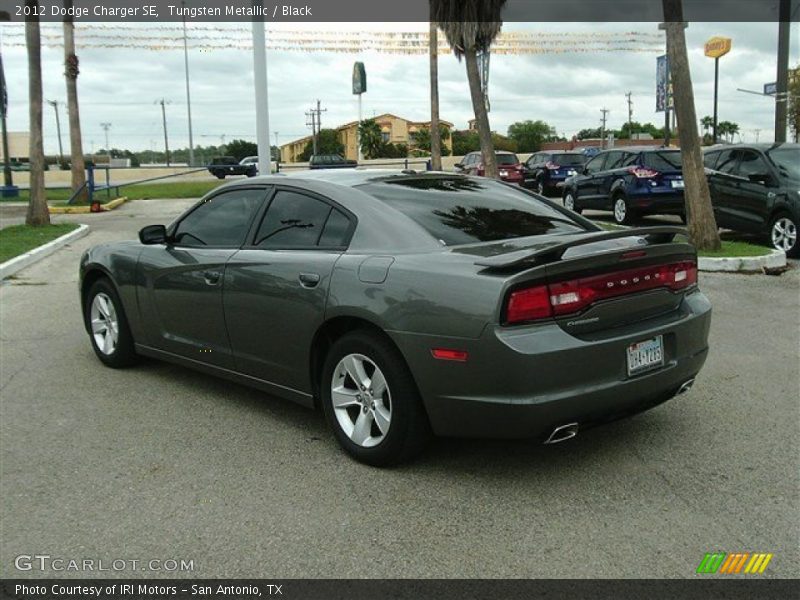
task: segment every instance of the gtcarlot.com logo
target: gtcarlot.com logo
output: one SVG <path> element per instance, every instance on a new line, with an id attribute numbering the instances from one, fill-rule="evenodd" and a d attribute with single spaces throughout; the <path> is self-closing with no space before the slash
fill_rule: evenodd
<path id="1" fill-rule="evenodd" d="M 98 559 L 53 557 L 45 554 L 36 554 L 32 555 L 18 555 L 13 562 L 17 571 L 91 572 L 130 571 L 143 571 L 166 572 L 194 571 L 194 560 L 176 559 Z"/>
<path id="2" fill-rule="evenodd" d="M 706 553 L 696 571 L 699 574 L 763 574 L 773 557 L 773 553 L 751 553 L 747 552 L 731 553 L 718 552 L 716 553 Z"/>

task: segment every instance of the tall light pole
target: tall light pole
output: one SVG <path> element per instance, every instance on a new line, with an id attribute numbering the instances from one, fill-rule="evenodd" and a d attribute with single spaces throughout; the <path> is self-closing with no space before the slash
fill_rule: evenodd
<path id="1" fill-rule="evenodd" d="M 192 125 L 191 100 L 190 95 L 189 72 L 188 49 L 188 43 L 185 12 L 184 14 L 183 19 L 183 36 L 184 48 L 185 70 L 185 80 L 187 107 L 188 121 L 189 147 L 189 166 L 194 166 L 194 161 L 193 134 Z M 182 0 L 182 6 L 185 6 L 185 0 Z"/>
<path id="2" fill-rule="evenodd" d="M 60 121 L 58 108 L 58 104 L 59 104 L 57 100 L 47 100 L 47 103 L 51 105 L 54 109 L 57 129 L 57 133 L 59 153 L 59 163 L 60 165 L 64 163 L 63 150 L 61 136 Z"/>
<path id="3" fill-rule="evenodd" d="M 270 155 L 269 132 L 268 94 L 267 83 L 267 66 L 264 23 L 260 16 L 254 16 L 252 23 L 253 55 L 256 119 L 258 154 L 258 172 L 263 175 L 270 173 L 271 169 Z M 254 13 L 260 14 L 263 4 L 262 0 L 252 0 L 252 6 L 257 9 Z"/>
<path id="4" fill-rule="evenodd" d="M 109 166 L 111 162 L 111 154 L 109 142 L 109 130 L 113 124 L 109 122 L 103 122 L 100 124 L 103 129 L 105 134 L 105 144 L 107 157 Z"/>
<path id="5" fill-rule="evenodd" d="M 155 103 L 161 105 L 164 136 L 165 150 L 166 162 L 166 166 L 170 167 L 170 157 L 168 141 L 168 134 L 166 116 L 165 105 L 171 103 L 162 98 Z"/>
<path id="6" fill-rule="evenodd" d="M 778 45 L 775 116 L 775 142 L 786 142 L 786 138 L 788 103 L 788 70 L 789 60 L 791 5 L 790 0 L 780 0 L 779 13 Z"/>

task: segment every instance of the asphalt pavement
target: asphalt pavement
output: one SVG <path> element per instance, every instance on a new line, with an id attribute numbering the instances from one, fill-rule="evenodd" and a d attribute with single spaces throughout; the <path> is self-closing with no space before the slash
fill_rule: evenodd
<path id="1" fill-rule="evenodd" d="M 104 368 L 95 357 L 81 321 L 77 288 L 77 263 L 84 248 L 104 241 L 132 238 L 143 225 L 169 221 L 192 201 L 134 201 L 108 214 L 59 216 L 58 220 L 90 223 L 91 234 L 0 285 L 0 577 L 81 576 L 93 573 L 14 569 L 16 556 L 42 554 L 61 559 L 193 561 L 193 572 L 140 571 L 104 572 L 103 576 L 294 577 L 414 578 L 419 577 L 692 577 L 705 552 L 769 552 L 775 555 L 762 577 L 798 577 L 800 505 L 799 363 L 800 270 L 795 267 L 781 276 L 701 274 L 700 284 L 714 305 L 709 359 L 691 391 L 647 413 L 580 434 L 572 441 L 548 447 L 525 441 L 436 440 L 418 462 L 383 471 L 351 461 L 338 449 L 321 415 L 259 392 L 186 369 L 150 360 L 128 371 Z"/>

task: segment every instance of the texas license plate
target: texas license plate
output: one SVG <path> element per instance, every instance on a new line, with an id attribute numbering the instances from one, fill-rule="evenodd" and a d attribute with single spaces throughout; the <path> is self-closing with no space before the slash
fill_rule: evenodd
<path id="1" fill-rule="evenodd" d="M 663 337 L 660 335 L 651 339 L 632 344 L 627 349 L 627 367 L 628 375 L 632 375 L 651 370 L 663 365 L 664 361 L 663 342 Z"/>
<path id="2" fill-rule="evenodd" d="M 674 188 L 680 189 L 684 189 L 684 181 L 682 180 L 672 180 L 670 185 Z"/>

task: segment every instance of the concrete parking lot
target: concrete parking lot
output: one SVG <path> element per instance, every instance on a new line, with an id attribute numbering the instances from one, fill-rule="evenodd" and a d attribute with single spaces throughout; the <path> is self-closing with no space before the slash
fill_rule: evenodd
<path id="1" fill-rule="evenodd" d="M 0 286 L 0 488 L 0 577 L 82 576 L 71 572 L 16 571 L 13 562 L 17 555 L 45 554 L 66 559 L 193 560 L 194 572 L 118 573 L 124 575 L 219 577 L 510 577 L 533 578 L 598 577 L 692 577 L 706 551 L 775 553 L 764 577 L 799 577 L 800 481 L 798 322 L 800 315 L 800 271 L 796 267 L 781 276 L 701 274 L 701 286 L 714 304 L 710 358 L 692 391 L 640 416 L 583 433 L 573 441 L 548 447 L 525 442 L 437 440 L 417 463 L 382 471 L 353 462 L 339 451 L 320 414 L 190 370 L 150 360 L 131 370 L 104 369 L 94 355 L 81 321 L 76 282 L 78 258 L 86 246 L 134 236 L 142 225 L 169 221 L 192 201 L 134 201 L 109 214 L 58 217 L 92 225 L 91 234 Z M 17 217 L 5 209 L 3 223 Z"/>

